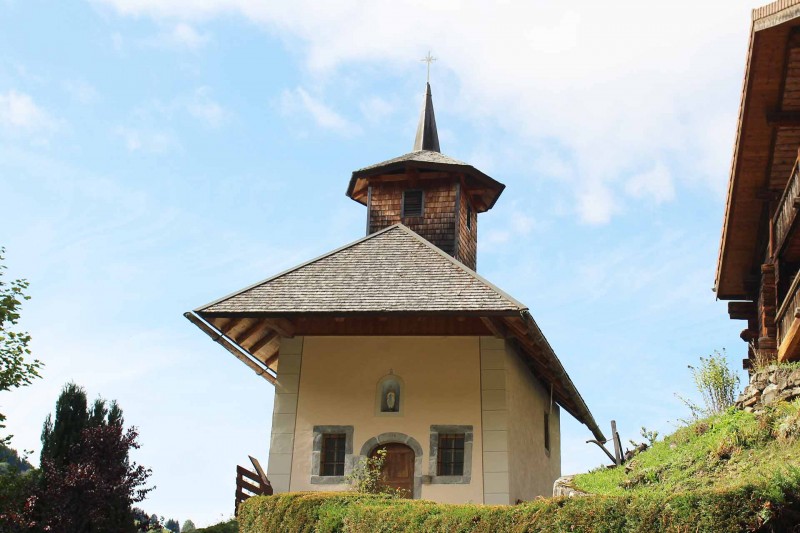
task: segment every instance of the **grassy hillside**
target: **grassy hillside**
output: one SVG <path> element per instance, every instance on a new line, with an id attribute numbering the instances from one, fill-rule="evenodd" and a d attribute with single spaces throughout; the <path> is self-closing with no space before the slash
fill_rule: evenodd
<path id="1" fill-rule="evenodd" d="M 576 476 L 573 482 L 574 487 L 592 494 L 615 495 L 647 493 L 653 495 L 668 495 L 678 492 L 704 490 L 725 490 L 768 482 L 780 484 L 787 478 L 800 478 L 800 403 L 778 405 L 760 416 L 737 410 L 730 410 L 724 414 L 701 420 L 678 430 L 636 457 L 622 468 L 609 469 L 602 467 L 590 473 Z"/>

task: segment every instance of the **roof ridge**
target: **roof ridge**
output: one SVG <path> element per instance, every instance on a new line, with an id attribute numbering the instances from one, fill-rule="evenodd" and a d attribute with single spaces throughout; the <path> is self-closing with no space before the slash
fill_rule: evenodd
<path id="1" fill-rule="evenodd" d="M 344 245 L 300 264 L 278 273 L 272 276 L 249 285 L 244 288 L 224 296 L 194 309 L 193 312 L 198 312 L 233 297 L 248 291 L 259 286 L 275 280 L 316 262 L 368 240 L 378 236 L 389 231 L 397 226 L 402 225 L 398 223 L 373 233 Z"/>

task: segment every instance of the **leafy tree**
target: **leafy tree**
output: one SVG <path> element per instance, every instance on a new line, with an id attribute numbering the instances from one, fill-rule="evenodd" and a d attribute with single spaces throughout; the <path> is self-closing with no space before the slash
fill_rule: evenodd
<path id="1" fill-rule="evenodd" d="M 180 526 L 177 520 L 173 519 L 168 519 L 165 524 L 165 528 L 174 533 L 180 533 Z"/>
<path id="2" fill-rule="evenodd" d="M 137 532 L 144 532 L 148 531 L 149 527 L 149 515 L 145 511 L 135 506 L 132 510 L 132 515 L 134 519 L 134 523 Z"/>
<path id="3" fill-rule="evenodd" d="M 195 525 L 192 520 L 188 519 L 183 523 L 181 530 L 184 533 L 191 533 L 197 531 L 197 529 Z"/>
<path id="4" fill-rule="evenodd" d="M 21 458 L 17 451 L 1 443 L 0 444 L 0 473 L 12 471 L 23 473 L 33 468 L 33 467 L 27 460 L 27 453 L 23 453 Z"/>
<path id="5" fill-rule="evenodd" d="M 37 525 L 33 517 L 33 507 L 36 501 L 35 494 L 39 481 L 39 471 L 32 468 L 24 456 L 21 459 L 15 450 L 0 445 L 0 452 L 4 455 L 4 459 L 0 460 L 0 503 L 0 531 L 5 533 L 18 532 L 28 532 Z"/>
<path id="6" fill-rule="evenodd" d="M 9 282 L 3 281 L 3 274 L 7 267 L 3 264 L 5 249 L 0 246 L 0 392 L 8 391 L 14 388 L 28 385 L 36 378 L 40 377 L 38 371 L 42 367 L 42 363 L 38 360 L 27 361 L 25 357 L 31 354 L 28 345 L 31 339 L 29 333 L 11 330 L 19 321 L 22 302 L 30 298 L 25 292 L 29 285 L 26 280 L 20 279 Z M 5 416 L 0 412 L 0 429 L 5 427 L 4 422 Z M 0 443 L 8 444 L 11 436 L 0 439 Z"/>
<path id="7" fill-rule="evenodd" d="M 80 387 L 71 383 L 65 386 L 57 402 L 54 422 L 48 415 L 43 428 L 41 461 L 42 481 L 36 511 L 44 527 L 55 533 L 87 533 L 136 531 L 135 520 L 137 516 L 130 505 L 142 500 L 152 488 L 144 488 L 151 471 L 129 460 L 129 450 L 139 448 L 136 428 L 124 429 L 123 413 L 115 401 L 108 405 L 100 398 L 87 410 L 86 392 Z"/>

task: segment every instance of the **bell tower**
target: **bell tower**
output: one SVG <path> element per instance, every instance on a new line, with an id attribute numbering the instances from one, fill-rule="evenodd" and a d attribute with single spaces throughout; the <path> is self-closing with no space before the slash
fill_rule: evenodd
<path id="1" fill-rule="evenodd" d="M 403 224 L 474 271 L 477 263 L 477 215 L 492 208 L 506 186 L 472 166 L 441 153 L 432 99 L 430 83 L 427 83 L 420 119 L 412 152 L 353 172 L 346 195 L 367 207 L 366 233 L 370 234 L 398 223 Z"/>

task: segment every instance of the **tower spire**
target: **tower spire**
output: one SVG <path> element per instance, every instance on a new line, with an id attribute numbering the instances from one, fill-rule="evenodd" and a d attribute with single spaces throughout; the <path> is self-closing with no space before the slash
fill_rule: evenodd
<path id="1" fill-rule="evenodd" d="M 419 151 L 424 150 L 440 152 L 440 147 L 432 99 L 430 83 L 426 83 L 426 92 L 415 141 L 413 151 Z"/>

